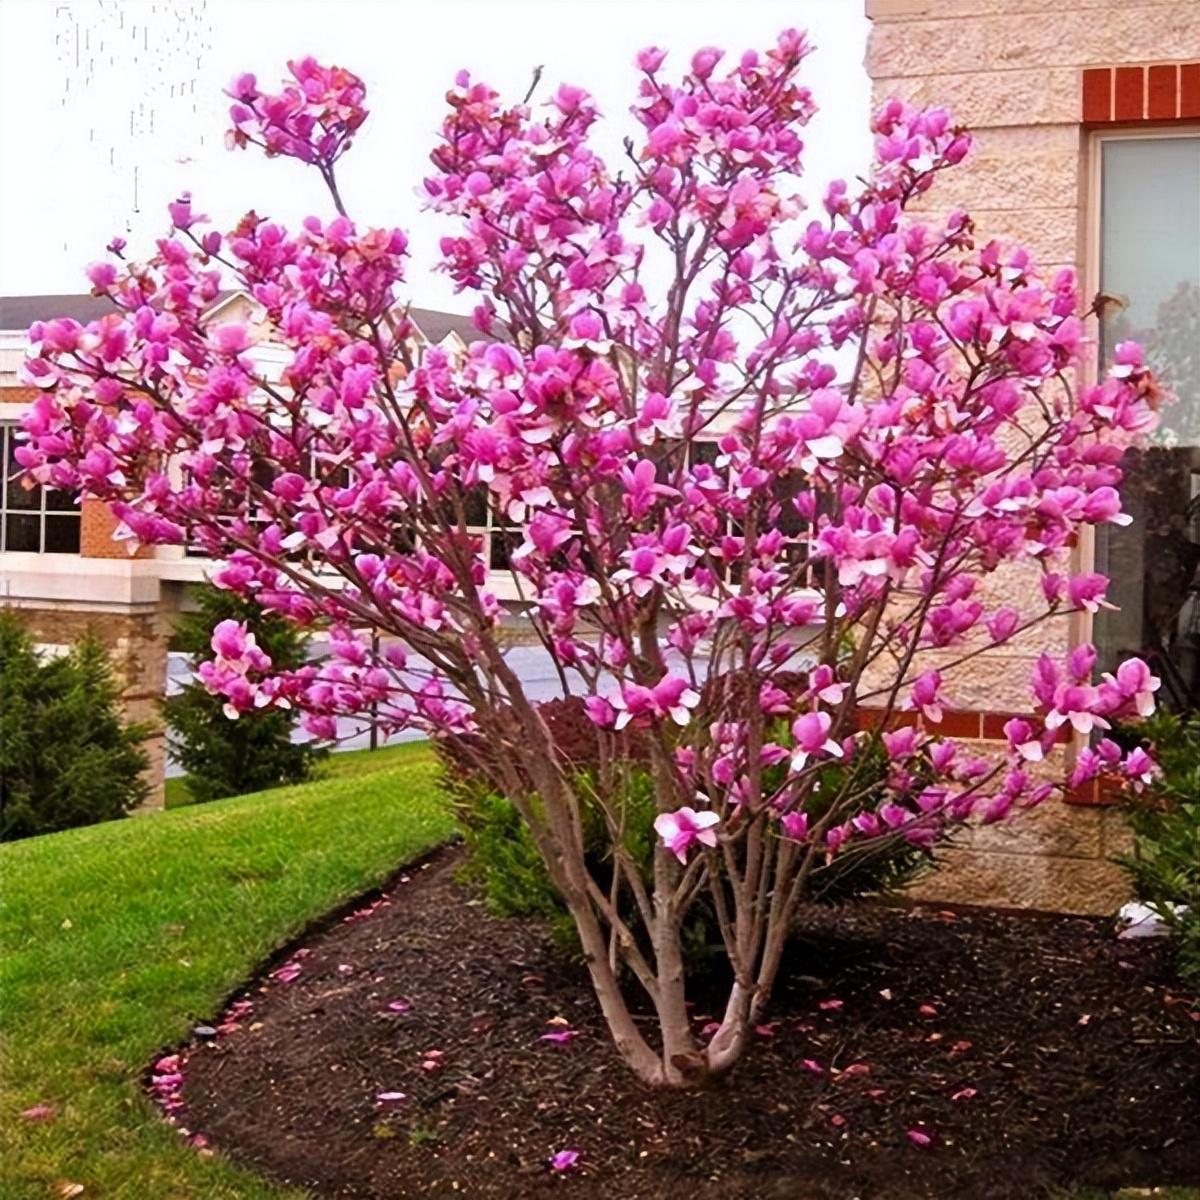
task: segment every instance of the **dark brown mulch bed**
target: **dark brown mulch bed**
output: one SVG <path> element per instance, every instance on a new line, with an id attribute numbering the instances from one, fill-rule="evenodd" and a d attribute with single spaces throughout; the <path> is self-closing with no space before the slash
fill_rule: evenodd
<path id="1" fill-rule="evenodd" d="M 238 1028 L 190 1048 L 181 1121 L 229 1157 L 326 1196 L 387 1197 L 447 1196 L 723 1200 L 748 1198 L 1032 1197 L 1084 1188 L 1200 1183 L 1200 1002 L 1173 985 L 1162 945 L 1114 941 L 1104 922 L 1074 918 L 874 908 L 808 914 L 796 965 L 749 1057 L 721 1090 L 700 1094 L 657 1094 L 638 1086 L 611 1054 L 582 973 L 554 952 L 531 923 L 495 919 L 453 879 L 458 853 L 446 850 L 398 882 L 376 910 L 309 936 L 298 977 L 248 988 L 255 1011 Z M 566 1147 L 581 1150 L 581 1171 L 567 1178 L 548 1175 L 547 1158 Z M 562 1017 L 580 1036 L 565 1046 L 538 1040 Z M 406 1092 L 403 1100 L 380 1106 L 380 1092 Z M 929 1146 L 912 1144 L 910 1130 L 925 1132 Z M 402 998 L 412 1007 L 395 1013 L 387 1005 Z"/>

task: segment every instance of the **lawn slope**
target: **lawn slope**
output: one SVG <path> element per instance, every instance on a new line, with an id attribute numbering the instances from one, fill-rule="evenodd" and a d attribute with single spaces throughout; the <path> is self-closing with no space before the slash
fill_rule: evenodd
<path id="1" fill-rule="evenodd" d="M 65 1184 L 83 1184 L 79 1197 L 242 1199 L 285 1195 L 217 1159 L 200 1157 L 163 1124 L 140 1092 L 139 1076 L 148 1057 L 159 1047 L 180 1038 L 264 958 L 309 921 L 384 879 L 392 870 L 448 837 L 453 825 L 436 788 L 433 756 L 423 744 L 337 756 L 327 778 L 310 784 L 118 821 L 0 846 L 0 1089 L 0 1194 L 9 1200 L 72 1194 Z M 57 1116 L 50 1122 L 23 1121 L 19 1113 L 39 1103 L 52 1106 Z"/>

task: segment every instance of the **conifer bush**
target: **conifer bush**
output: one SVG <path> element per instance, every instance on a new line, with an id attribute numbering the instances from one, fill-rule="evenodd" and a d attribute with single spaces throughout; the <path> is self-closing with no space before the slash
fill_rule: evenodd
<path id="1" fill-rule="evenodd" d="M 55 658 L 39 654 L 28 632 L 12 611 L 0 611 L 0 841 L 7 841 L 122 817 L 145 799 L 149 787 L 144 776 L 148 761 L 141 743 L 151 730 L 147 725 L 126 723 L 121 712 L 119 693 L 105 646 L 90 635 L 81 640 L 66 654 Z"/>

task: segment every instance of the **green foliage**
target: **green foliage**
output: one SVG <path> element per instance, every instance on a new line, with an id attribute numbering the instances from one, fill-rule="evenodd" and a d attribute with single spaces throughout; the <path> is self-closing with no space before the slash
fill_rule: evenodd
<path id="1" fill-rule="evenodd" d="M 163 702 L 162 710 L 169 727 L 171 752 L 189 777 L 188 790 L 193 801 L 206 801 L 308 780 L 317 761 L 328 752 L 314 744 L 293 744 L 291 735 L 299 716 L 292 710 L 266 709 L 250 711 L 233 720 L 223 712 L 223 698 L 210 694 L 198 681 L 192 681 Z M 295 626 L 228 591 L 209 586 L 194 590 L 199 609 L 182 617 L 176 625 L 174 645 L 196 662 L 211 657 L 210 637 L 215 624 L 228 619 L 245 623 L 274 665 L 285 670 L 304 665 L 307 639 Z"/>
<path id="2" fill-rule="evenodd" d="M 933 855 L 900 835 L 887 835 L 851 843 L 828 862 L 819 864 L 812 873 L 807 889 L 809 901 L 825 904 L 843 903 L 865 897 L 893 894 L 929 870 L 935 861 Z M 880 740 L 874 739 L 863 744 L 850 763 L 832 762 L 822 770 L 819 790 L 814 793 L 807 806 L 811 826 L 826 810 L 820 797 L 850 794 L 861 796 L 861 808 L 870 810 L 878 807 L 886 797 L 889 763 L 887 752 Z M 914 779 L 912 786 L 918 792 L 932 780 L 931 772 Z M 781 773 L 786 769 L 782 765 L 775 769 Z"/>
<path id="3" fill-rule="evenodd" d="M 397 868 L 451 836 L 453 822 L 435 786 L 433 758 L 425 744 L 333 755 L 327 780 L 0 846 L 0 1104 L 0 1195 L 6 1200 L 45 1200 L 62 1194 L 63 1180 L 85 1184 L 84 1200 L 264 1200 L 310 1194 L 277 1186 L 222 1158 L 199 1156 L 164 1120 L 143 1094 L 142 1073 L 152 1056 L 183 1038 L 198 1020 L 218 1015 L 221 1003 L 269 954 L 322 914 L 380 884 Z M 57 1115 L 51 1122 L 22 1121 L 19 1113 L 36 1104 L 49 1104 Z"/>
<path id="4" fill-rule="evenodd" d="M 1163 771 L 1150 796 L 1129 801 L 1127 813 L 1134 837 L 1134 853 L 1119 860 L 1130 876 L 1136 895 L 1170 927 L 1177 946 L 1179 973 L 1188 979 L 1200 979 L 1200 714 L 1184 716 L 1162 710 L 1137 729 Z"/>
<path id="5" fill-rule="evenodd" d="M 8 841 L 121 817 L 145 798 L 147 758 L 140 744 L 151 730 L 146 726 L 124 724 L 107 650 L 96 639 L 86 637 L 63 656 L 44 660 L 36 652 L 31 639 L 13 611 L 0 611 L 0 841 Z"/>
<path id="6" fill-rule="evenodd" d="M 547 921 L 557 943 L 572 950 L 578 945 L 573 923 L 553 884 L 527 826 L 511 802 L 492 789 L 453 741 L 438 746 L 443 760 L 442 782 L 452 801 L 469 854 L 463 875 L 479 885 L 491 910 L 503 916 L 532 916 Z M 933 862 L 930 853 L 897 835 L 869 839 L 816 866 L 808 878 L 806 897 L 811 902 L 832 904 L 892 892 L 909 882 Z M 604 814 L 594 795 L 599 785 L 596 757 L 586 743 L 597 734 L 579 705 L 558 700 L 542 706 L 541 713 L 561 754 L 578 767 L 575 776 L 588 870 L 607 895 L 612 879 L 610 836 Z M 621 769 L 613 773 L 605 799 L 608 809 L 622 815 L 624 849 L 650 888 L 655 848 L 653 822 L 657 813 L 653 780 L 636 743 L 631 743 Z M 888 771 L 888 756 L 880 741 L 868 742 L 850 764 L 830 763 L 807 807 L 811 824 L 818 822 L 826 809 L 821 796 L 860 795 L 862 806 L 869 809 L 883 800 Z M 702 894 L 683 933 L 686 955 L 693 964 L 717 947 L 719 936 L 708 900 Z M 788 768 L 782 764 L 764 772 L 763 788 L 769 791 L 782 785 Z M 783 730 L 768 730 L 767 736 L 785 737 Z M 919 790 L 927 781 L 919 778 L 913 785 Z"/>

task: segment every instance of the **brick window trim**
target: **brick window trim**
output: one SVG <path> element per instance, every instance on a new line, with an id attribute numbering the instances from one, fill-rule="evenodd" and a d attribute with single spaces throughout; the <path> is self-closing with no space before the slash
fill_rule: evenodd
<path id="1" fill-rule="evenodd" d="M 1034 724 L 1040 721 L 1039 715 L 1028 712 L 1010 712 L 963 710 L 945 710 L 941 721 L 930 731 L 947 737 L 989 741 L 1004 741 L 1003 727 L 1010 719 L 1020 718 Z M 1121 785 L 1119 780 L 1102 777 L 1074 787 L 1065 782 L 1062 800 L 1069 805 L 1084 807 L 1108 807 L 1120 802 Z M 883 710 L 863 706 L 855 712 L 855 724 L 859 730 L 876 729 L 883 723 Z M 925 726 L 926 722 L 915 712 L 894 711 L 885 723 L 888 729 L 919 725 Z M 1070 728 L 1059 728 L 1056 740 L 1060 745 L 1067 745 L 1073 740 Z"/>
<path id="2" fill-rule="evenodd" d="M 1083 69 L 1081 77 L 1081 100 L 1082 122 L 1088 125 L 1124 124 L 1142 122 L 1189 120 L 1200 118 L 1200 61 L 1132 65 L 1121 65 Z"/>

